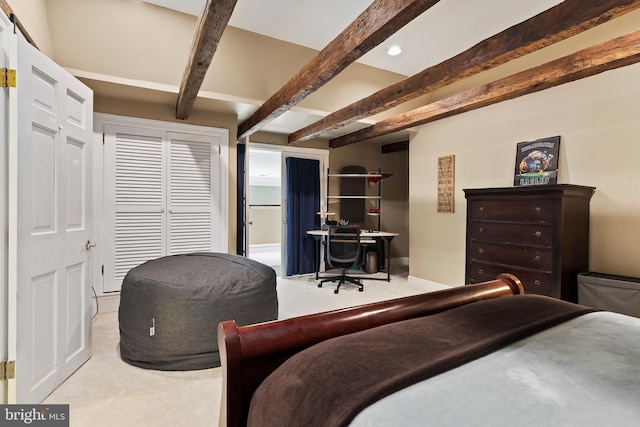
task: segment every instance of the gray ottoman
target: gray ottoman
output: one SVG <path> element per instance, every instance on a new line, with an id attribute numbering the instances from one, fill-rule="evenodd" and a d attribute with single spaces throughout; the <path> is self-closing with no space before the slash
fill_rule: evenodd
<path id="1" fill-rule="evenodd" d="M 217 326 L 220 321 L 235 320 L 240 326 L 277 319 L 278 310 L 275 270 L 256 261 L 232 254 L 212 253 L 194 253 L 182 255 L 168 256 L 147 262 L 130 270 L 123 281 L 119 311 L 120 343 L 120 354 L 124 361 L 137 367 L 161 370 L 193 370 L 221 366 L 217 342 Z"/>

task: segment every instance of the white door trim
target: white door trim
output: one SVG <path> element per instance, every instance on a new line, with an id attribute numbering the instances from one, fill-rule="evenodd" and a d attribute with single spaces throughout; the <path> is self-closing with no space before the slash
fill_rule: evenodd
<path id="1" fill-rule="evenodd" d="M 0 198 L 1 202 L 0 217 L 0 223 L 2 230 L 0 241 L 0 310 L 3 314 L 0 318 L 0 357 L 4 360 L 8 360 L 8 321 L 7 314 L 9 309 L 8 304 L 7 255 L 8 240 L 7 227 L 8 204 L 7 183 L 8 175 L 7 164 L 9 133 L 8 125 L 9 105 L 8 88 L 0 88 Z M 9 68 L 9 43 L 8 36 L 10 32 L 11 23 L 4 13 L 0 13 L 0 68 Z M 7 403 L 7 382 L 3 380 L 0 384 L 0 404 Z"/>

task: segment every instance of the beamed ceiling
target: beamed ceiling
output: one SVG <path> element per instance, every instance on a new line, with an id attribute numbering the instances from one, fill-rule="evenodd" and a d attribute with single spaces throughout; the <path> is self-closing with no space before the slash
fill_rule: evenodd
<path id="1" fill-rule="evenodd" d="M 314 48 L 316 53 L 276 91 L 257 104 L 234 109 L 238 119 L 237 139 L 248 137 L 260 130 L 287 133 L 289 144 L 299 144 L 316 137 L 329 139 L 329 146 L 335 148 L 363 141 L 396 141 L 406 139 L 407 131 L 420 125 L 556 86 L 640 61 L 640 29 L 622 36 L 490 82 L 452 92 L 443 97 L 430 97 L 436 90 L 455 88 L 458 83 L 581 33 L 640 8 L 640 0 L 574 0 L 535 2 L 539 10 L 510 1 L 471 2 L 467 0 L 355 0 L 347 6 L 340 0 L 321 2 L 299 1 L 293 6 L 285 0 L 188 0 L 142 0 L 188 13 L 199 8 L 197 24 L 175 103 L 176 119 L 188 119 L 201 91 L 202 84 L 211 67 L 223 35 L 228 26 L 235 26 Z M 329 112 L 314 112 L 312 121 L 297 105 L 311 95 L 323 91 L 325 84 L 356 62 L 406 73 L 406 77 L 361 99 Z M 438 45 L 442 50 L 432 55 L 419 55 L 409 52 L 398 67 L 386 66 L 383 52 L 391 41 L 409 44 L 417 41 L 426 46 Z M 499 28 L 483 25 L 488 19 L 469 23 L 469 13 L 481 16 L 483 6 L 489 9 L 502 4 L 504 12 L 493 11 Z M 518 18 L 515 9 L 528 8 L 528 13 Z M 433 16 L 449 16 L 449 22 L 438 22 Z M 424 67 L 418 67 L 416 57 L 424 56 Z M 462 26 L 454 25 L 456 13 L 460 16 Z M 470 42 L 469 33 L 482 38 Z M 517 7 L 508 11 L 508 6 L 516 3 Z M 216 105 L 210 98 L 207 105 Z M 444 33 L 444 25 L 451 27 Z M 466 42 L 455 44 L 458 39 Z"/>
<path id="2" fill-rule="evenodd" d="M 419 72 L 395 84 L 330 114 L 314 123 L 289 134 L 289 143 L 296 144 L 398 105 L 488 69 L 498 66 L 632 11 L 640 6 L 640 0 L 614 1 L 565 0 L 565 1 L 478 43 L 463 52 Z M 352 132 L 331 139 L 329 147 L 338 147 L 398 132 L 426 123 L 593 75 L 640 61 L 640 31 L 638 31 L 485 85 L 465 91 Z M 438 0 L 375 0 L 336 37 L 323 48 L 283 86 L 260 106 L 250 117 L 239 124 L 238 138 L 251 135 L 313 93 L 347 67 L 426 11 L 438 4 Z M 204 70 L 210 62 L 225 25 L 232 15 L 237 0 L 209 0 L 199 21 L 197 34 L 184 75 L 177 105 L 178 117 L 183 118 L 187 116 L 203 77 Z"/>

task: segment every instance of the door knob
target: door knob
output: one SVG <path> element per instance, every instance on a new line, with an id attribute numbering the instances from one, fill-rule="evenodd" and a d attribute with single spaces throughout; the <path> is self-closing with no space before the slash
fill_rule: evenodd
<path id="1" fill-rule="evenodd" d="M 96 246 L 96 243 L 94 243 L 89 240 L 87 240 L 84 246 L 86 247 L 84 248 L 88 251 L 92 248 Z"/>

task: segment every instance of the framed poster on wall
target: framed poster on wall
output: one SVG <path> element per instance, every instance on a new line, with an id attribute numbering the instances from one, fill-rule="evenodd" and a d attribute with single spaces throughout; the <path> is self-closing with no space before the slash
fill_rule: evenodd
<path id="1" fill-rule="evenodd" d="M 556 184 L 557 182 L 560 136 L 555 136 L 532 141 L 521 142 L 517 144 L 517 149 L 515 165 L 514 186 L 523 186 Z"/>
<path id="2" fill-rule="evenodd" d="M 442 213 L 454 213 L 455 209 L 455 155 L 448 155 L 450 156 L 438 157 L 438 184 L 437 207 L 437 212 Z"/>

